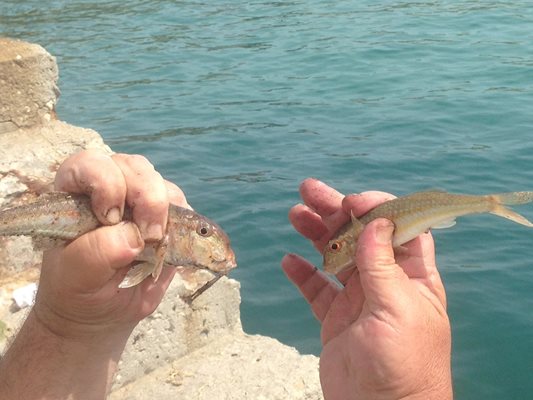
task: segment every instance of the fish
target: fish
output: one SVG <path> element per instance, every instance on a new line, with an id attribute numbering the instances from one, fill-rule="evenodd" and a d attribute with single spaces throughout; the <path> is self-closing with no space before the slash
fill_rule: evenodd
<path id="1" fill-rule="evenodd" d="M 170 204 L 166 236 L 159 242 L 145 242 L 145 247 L 119 285 L 119 288 L 129 288 L 139 284 L 151 275 L 156 282 L 164 266 L 210 270 L 218 278 L 226 274 L 237 266 L 235 255 L 230 243 L 230 239 L 221 227 L 206 217 L 192 210 Z M 44 249 L 67 243 L 90 231 L 102 226 L 92 210 L 90 198 L 84 195 L 72 194 L 64 192 L 49 192 L 41 195 L 34 201 L 5 209 L 0 212 L 0 236 L 30 236 Z M 132 210 L 127 206 L 124 211 L 124 220 L 132 220 Z"/>
<path id="2" fill-rule="evenodd" d="M 533 192 L 516 192 L 482 195 L 470 195 L 449 193 L 442 191 L 426 191 L 411 194 L 384 202 L 359 218 L 351 215 L 351 220 L 339 229 L 323 248 L 323 267 L 325 271 L 334 274 L 356 267 L 354 259 L 358 238 L 366 224 L 377 218 L 386 218 L 393 222 L 395 227 L 392 242 L 393 248 L 401 248 L 403 244 L 432 229 L 440 229 L 449 228 L 455 225 L 457 217 L 470 214 L 483 213 L 490 213 L 513 221 L 524 226 L 533 227 L 533 223 L 505 206 L 523 204 L 533 201 Z"/>

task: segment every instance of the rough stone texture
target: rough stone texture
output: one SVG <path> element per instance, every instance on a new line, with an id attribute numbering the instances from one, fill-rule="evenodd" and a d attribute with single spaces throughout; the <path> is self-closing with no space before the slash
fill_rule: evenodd
<path id="1" fill-rule="evenodd" d="M 52 189 L 55 172 L 62 161 L 70 155 L 83 149 L 96 148 L 110 152 L 98 133 L 92 130 L 75 127 L 60 121 L 55 120 L 42 125 L 0 134 L 0 209 L 10 204 L 19 202 Z M 41 253 L 32 251 L 33 247 L 30 238 L 0 238 L 0 280 L 7 275 L 12 276 L 34 266 L 40 261 Z"/>
<path id="2" fill-rule="evenodd" d="M 153 314 L 140 323 L 131 336 L 120 363 L 118 372 L 115 378 L 114 388 L 118 388 L 199 348 L 219 337 L 242 332 L 239 309 L 240 303 L 239 285 L 237 281 L 223 277 L 212 287 L 190 304 L 183 300 L 180 296 L 187 297 L 197 288 L 177 274 L 166 294 L 164 300 Z"/>
<path id="3" fill-rule="evenodd" d="M 186 399 L 205 400 L 318 400 L 323 398 L 318 381 L 318 359 L 313 356 L 302 356 L 295 349 L 284 345 L 274 339 L 262 336 L 253 336 L 236 332 L 214 340 L 206 346 L 182 358 L 164 366 L 111 394 L 110 400 Z"/>
<path id="4" fill-rule="evenodd" d="M 0 38 L 0 94 L 0 134 L 21 128 L 33 126 L 51 120 L 54 115 L 54 110 L 59 92 L 57 85 L 58 71 L 55 59 L 39 45 L 6 38 Z"/>

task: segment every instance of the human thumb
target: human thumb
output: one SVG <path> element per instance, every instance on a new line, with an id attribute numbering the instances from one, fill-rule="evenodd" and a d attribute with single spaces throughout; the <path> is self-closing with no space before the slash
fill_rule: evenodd
<path id="1" fill-rule="evenodd" d="M 64 247 L 54 249 L 45 253 L 43 260 L 43 277 L 60 282 L 66 288 L 83 292 L 91 292 L 99 289 L 115 275 L 118 270 L 130 264 L 144 247 L 144 243 L 136 225 L 130 222 L 124 222 L 111 226 L 104 226 L 81 236 Z"/>
<path id="2" fill-rule="evenodd" d="M 369 223 L 358 238 L 358 244 L 356 254 L 356 264 L 359 271 L 361 286 L 367 302 L 372 308 L 389 309 L 397 304 L 398 296 L 401 291 L 402 284 L 407 278 L 400 266 L 395 262 L 394 251 L 392 245 L 392 238 L 394 230 L 394 224 L 389 220 L 380 218 Z"/>

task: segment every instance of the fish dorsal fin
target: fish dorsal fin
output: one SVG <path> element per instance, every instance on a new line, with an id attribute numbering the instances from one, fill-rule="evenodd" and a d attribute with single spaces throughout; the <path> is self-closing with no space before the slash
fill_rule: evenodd
<path id="1" fill-rule="evenodd" d="M 352 224 L 352 228 L 355 234 L 356 239 L 363 230 L 364 228 L 364 224 L 356 217 L 355 216 L 351 210 L 350 215 L 350 216 Z"/>
<path id="2" fill-rule="evenodd" d="M 455 218 L 451 218 L 451 219 L 444 220 L 439 222 L 434 225 L 431 226 L 432 229 L 445 229 L 453 227 L 455 224 L 456 226 L 456 222 Z"/>

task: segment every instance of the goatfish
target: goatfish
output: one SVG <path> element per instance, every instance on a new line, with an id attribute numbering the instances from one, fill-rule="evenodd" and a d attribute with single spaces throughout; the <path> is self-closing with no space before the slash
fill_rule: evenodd
<path id="1" fill-rule="evenodd" d="M 145 243 L 145 248 L 138 257 L 119 286 L 125 288 L 136 286 L 150 275 L 157 281 L 163 266 L 170 266 L 208 270 L 214 273 L 217 279 L 236 267 L 235 255 L 231 247 L 229 238 L 218 225 L 204 216 L 191 210 L 170 204 L 166 235 L 160 242 Z M 32 237 L 40 247 L 44 249 L 68 242 L 102 225 L 93 213 L 89 197 L 61 192 L 50 192 L 39 196 L 35 201 L 0 211 L 0 236 L 17 236 L 24 235 Z M 126 207 L 123 220 L 131 220 L 132 216 L 131 208 Z M 215 282 L 207 282 L 210 286 Z"/>
<path id="2" fill-rule="evenodd" d="M 350 221 L 340 228 L 331 240 L 326 245 L 323 252 L 323 266 L 325 271 L 334 274 L 356 267 L 354 261 L 358 237 L 363 230 L 365 225 L 377 218 L 386 218 L 393 222 L 395 227 L 392 242 L 393 248 L 399 248 L 422 233 L 427 232 L 431 229 L 441 229 L 451 227 L 455 225 L 457 217 L 470 214 L 483 213 L 491 213 L 529 227 L 533 227 L 533 223 L 505 206 L 510 205 L 524 204 L 533 201 L 533 192 L 518 192 L 484 195 L 470 195 L 454 194 L 438 191 L 428 191 L 415 193 L 384 202 L 359 218 L 352 215 Z"/>

